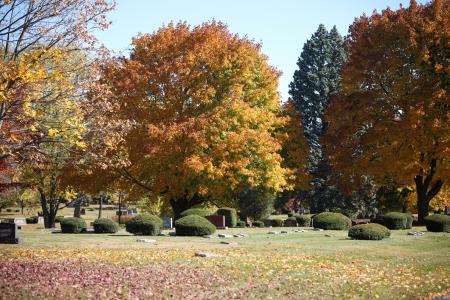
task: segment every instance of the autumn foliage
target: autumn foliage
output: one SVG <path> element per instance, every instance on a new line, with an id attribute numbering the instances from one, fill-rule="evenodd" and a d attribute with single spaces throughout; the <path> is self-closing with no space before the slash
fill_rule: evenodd
<path id="1" fill-rule="evenodd" d="M 212 22 L 191 28 L 186 23 L 170 24 L 151 34 L 141 35 L 133 39 L 130 59 L 120 58 L 106 70 L 105 80 L 114 86 L 115 95 L 120 103 L 122 117 L 133 121 L 136 125 L 127 137 L 129 166 L 119 171 L 129 184 L 134 184 L 135 191 L 149 193 L 154 197 L 161 197 L 170 202 L 176 214 L 194 205 L 211 200 L 229 199 L 238 191 L 247 187 L 258 186 L 276 191 L 282 190 L 287 184 L 288 169 L 283 168 L 280 154 L 281 146 L 275 135 L 276 130 L 283 125 L 283 118 L 279 118 L 280 108 L 277 88 L 279 72 L 267 64 L 267 57 L 260 53 L 260 45 L 230 33 L 223 23 Z"/>
<path id="2" fill-rule="evenodd" d="M 450 179 L 450 156 L 449 97 L 448 93 L 450 68 L 448 58 L 448 33 L 450 26 L 450 9 L 448 1 L 437 0 L 427 5 L 419 5 L 412 1 L 410 7 L 395 11 L 387 9 L 380 13 L 375 12 L 371 17 L 363 16 L 355 20 L 346 41 L 346 45 L 349 56 L 342 73 L 343 94 L 333 99 L 327 114 L 330 125 L 326 136 L 329 158 L 336 172 L 348 175 L 351 180 L 345 182 L 357 182 L 362 174 L 368 174 L 374 177 L 380 185 L 392 180 L 402 186 L 415 185 L 417 193 L 417 200 L 420 222 L 427 215 L 430 201 L 437 195 L 444 183 Z"/>

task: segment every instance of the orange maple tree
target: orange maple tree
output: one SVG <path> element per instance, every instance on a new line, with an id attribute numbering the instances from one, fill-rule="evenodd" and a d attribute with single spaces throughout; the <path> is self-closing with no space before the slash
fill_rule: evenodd
<path id="1" fill-rule="evenodd" d="M 349 57 L 342 71 L 343 94 L 333 99 L 326 116 L 330 124 L 325 139 L 331 162 L 336 172 L 349 175 L 353 182 L 357 182 L 361 174 L 370 174 L 381 184 L 390 179 L 404 186 L 416 185 L 418 214 L 420 223 L 428 213 L 430 201 L 439 193 L 444 183 L 450 179 L 450 154 L 449 97 L 448 93 L 450 68 L 448 54 L 450 22 L 450 1 L 437 0 L 425 5 L 419 5 L 413 0 L 408 8 L 401 7 L 397 12 L 386 8 L 383 12 L 357 18 L 351 27 L 346 41 Z"/>
<path id="2" fill-rule="evenodd" d="M 171 24 L 161 28 L 152 34 L 141 35 L 133 39 L 130 58 L 121 58 L 105 69 L 105 78 L 114 88 L 115 94 L 121 106 L 122 117 L 132 121 L 135 125 L 127 137 L 129 166 L 116 170 L 126 181 L 131 194 L 139 193 L 166 201 L 171 205 L 175 215 L 192 206 L 211 201 L 217 203 L 223 200 L 228 200 L 240 189 L 257 186 L 277 191 L 281 190 L 288 185 L 286 178 L 290 171 L 282 167 L 281 146 L 275 135 L 284 122 L 280 114 L 279 94 L 277 89 L 280 73 L 268 64 L 266 56 L 260 53 L 261 46 L 248 39 L 230 33 L 224 23 L 210 22 L 192 28 L 185 23 Z"/>
<path id="3" fill-rule="evenodd" d="M 289 178 L 289 179 L 295 191 L 300 189 L 305 190 L 309 189 L 309 185 L 310 179 L 308 171 L 308 158 L 309 146 L 304 134 L 304 130 L 301 121 L 300 113 L 296 110 L 293 102 L 290 99 L 282 105 L 282 113 L 285 118 L 285 123 L 280 133 L 280 139 L 282 142 L 282 149 L 283 165 L 294 172 Z"/>

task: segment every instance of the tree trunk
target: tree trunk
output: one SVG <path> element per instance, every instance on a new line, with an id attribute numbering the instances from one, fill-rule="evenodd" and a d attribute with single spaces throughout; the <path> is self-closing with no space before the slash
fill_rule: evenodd
<path id="1" fill-rule="evenodd" d="M 437 195 L 443 185 L 443 181 L 439 179 L 433 182 L 432 182 L 436 167 L 436 161 L 437 160 L 433 159 L 430 164 L 430 168 L 428 173 L 424 174 L 423 170 L 420 170 L 419 175 L 415 176 L 414 180 L 416 184 L 417 200 L 418 214 L 418 224 L 424 224 L 424 219 L 429 213 L 429 204 L 432 199 Z"/>
<path id="2" fill-rule="evenodd" d="M 49 204 L 47 199 L 43 190 L 39 189 L 40 197 L 40 201 L 44 219 L 44 227 L 48 229 L 50 228 L 54 228 L 55 226 L 55 221 L 57 210 L 57 206 L 55 210 L 55 208 L 52 202 L 56 200 L 51 200 Z"/>
<path id="3" fill-rule="evenodd" d="M 104 199 L 104 195 L 101 195 L 99 198 L 99 211 L 98 218 L 99 220 L 102 216 L 102 204 Z"/>

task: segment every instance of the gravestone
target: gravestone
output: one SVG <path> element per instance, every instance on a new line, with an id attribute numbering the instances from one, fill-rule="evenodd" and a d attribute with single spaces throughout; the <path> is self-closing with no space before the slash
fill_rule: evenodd
<path id="1" fill-rule="evenodd" d="M 163 218 L 163 229 L 169 229 L 169 230 L 173 229 L 173 219 L 169 217 L 165 217 L 167 218 Z"/>
<path id="2" fill-rule="evenodd" d="M 217 229 L 224 229 L 226 228 L 225 223 L 225 216 L 217 215 L 212 215 L 204 217 L 209 220 L 212 224 L 216 226 Z"/>
<path id="3" fill-rule="evenodd" d="M 13 223 L 0 223 L 0 243 L 7 244 L 17 244 L 19 243 L 19 239 L 17 233 L 17 225 Z"/>
<path id="4" fill-rule="evenodd" d="M 38 221 L 37 224 L 44 224 L 44 217 L 38 217 Z"/>
<path id="5" fill-rule="evenodd" d="M 28 224 L 26 222 L 26 218 L 14 218 L 14 223 L 19 226 L 24 225 Z"/>

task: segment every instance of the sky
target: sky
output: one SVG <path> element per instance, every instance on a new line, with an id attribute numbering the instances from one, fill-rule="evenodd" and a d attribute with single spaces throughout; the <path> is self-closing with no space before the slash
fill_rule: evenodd
<path id="1" fill-rule="evenodd" d="M 397 9 L 401 3 L 405 6 L 409 5 L 409 0 L 271 0 L 227 0 L 223 1 L 215 0 L 117 0 L 116 10 L 108 15 L 113 24 L 106 31 L 97 33 L 98 40 L 111 50 L 126 55 L 131 43 L 131 38 L 140 33 L 152 33 L 163 25 L 172 22 L 185 21 L 191 25 L 197 25 L 210 20 L 222 21 L 228 25 L 231 32 L 247 37 L 263 44 L 262 52 L 269 57 L 269 63 L 283 73 L 280 80 L 279 89 L 283 101 L 288 99 L 289 84 L 297 67 L 296 63 L 301 52 L 303 45 L 316 30 L 319 24 L 324 24 L 328 30 L 335 24 L 342 35 L 347 35 L 349 25 L 353 22 L 355 18 L 365 13 L 370 15 L 374 9 L 380 11 L 389 6 L 393 9 Z"/>

